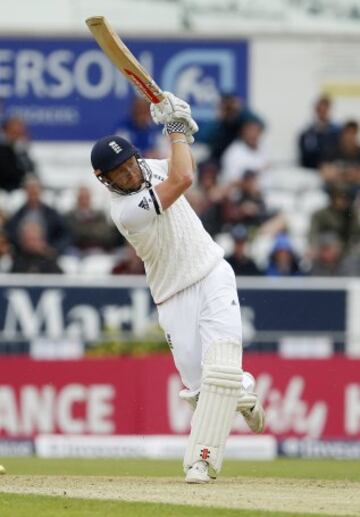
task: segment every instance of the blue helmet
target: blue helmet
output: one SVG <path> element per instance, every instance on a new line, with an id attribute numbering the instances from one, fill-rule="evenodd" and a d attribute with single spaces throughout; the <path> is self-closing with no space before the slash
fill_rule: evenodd
<path id="1" fill-rule="evenodd" d="M 141 190 L 150 184 L 151 174 L 150 169 L 146 163 L 140 156 L 136 148 L 129 142 L 125 139 L 116 135 L 111 135 L 102 138 L 97 141 L 93 147 L 91 153 L 91 162 L 97 178 L 110 190 L 119 194 L 124 195 L 135 193 L 135 191 L 125 191 L 109 180 L 106 176 L 109 172 L 115 169 L 133 156 L 136 158 L 144 179 L 144 182 L 136 192 Z"/>

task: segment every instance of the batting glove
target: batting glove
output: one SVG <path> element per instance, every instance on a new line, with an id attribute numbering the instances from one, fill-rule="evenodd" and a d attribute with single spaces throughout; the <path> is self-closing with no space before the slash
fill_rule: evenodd
<path id="1" fill-rule="evenodd" d="M 197 132 L 199 128 L 197 124 L 192 117 L 190 105 L 186 102 L 169 92 L 164 92 L 165 96 L 164 100 L 157 104 L 151 103 L 150 110 L 153 121 L 157 124 L 164 124 L 165 126 L 163 133 L 166 134 L 170 134 L 166 126 L 174 122 L 183 122 L 185 126 L 185 131 L 179 131 L 184 133 L 187 141 L 190 144 L 194 142 L 193 134 Z"/>

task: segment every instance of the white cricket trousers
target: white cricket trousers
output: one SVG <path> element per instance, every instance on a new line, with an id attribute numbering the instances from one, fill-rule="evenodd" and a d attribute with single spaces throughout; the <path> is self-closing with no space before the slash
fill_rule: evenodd
<path id="1" fill-rule="evenodd" d="M 217 340 L 229 338 L 242 342 L 242 333 L 241 316 L 234 272 L 231 267 L 225 260 L 222 260 L 204 279 L 181 291 L 163 303 L 158 305 L 159 321 L 171 349 L 176 367 L 180 374 L 183 384 L 191 391 L 199 391 L 201 383 L 203 359 L 210 345 Z"/>

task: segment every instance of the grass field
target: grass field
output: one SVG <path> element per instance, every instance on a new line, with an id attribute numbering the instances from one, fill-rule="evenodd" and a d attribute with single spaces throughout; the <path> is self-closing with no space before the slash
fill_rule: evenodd
<path id="1" fill-rule="evenodd" d="M 360 461 L 306 460 L 281 459 L 271 462 L 226 461 L 221 477 L 210 485 L 188 485 L 184 484 L 180 461 L 77 459 L 44 460 L 36 458 L 0 458 L 0 463 L 6 467 L 8 473 L 0 478 L 0 517 L 65 516 L 69 517 L 86 516 L 113 517 L 117 516 L 144 517 L 156 516 L 163 517 L 197 516 L 222 517 L 247 516 L 251 517 L 320 516 L 360 516 Z"/>

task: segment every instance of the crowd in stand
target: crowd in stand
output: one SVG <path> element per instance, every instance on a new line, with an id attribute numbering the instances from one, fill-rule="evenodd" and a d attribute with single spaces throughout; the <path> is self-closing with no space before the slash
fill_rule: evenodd
<path id="1" fill-rule="evenodd" d="M 322 179 L 323 190 L 328 197 L 328 205 L 312 214 L 306 248 L 300 257 L 293 246 L 286 214 L 268 207 L 262 179 L 272 167 L 263 144 L 263 135 L 266 129 L 263 119 L 246 106 L 234 95 L 224 95 L 220 102 L 216 120 L 202 125 L 197 139 L 206 149 L 206 158 L 198 164 L 198 181 L 186 196 L 213 238 L 223 235 L 230 237 L 233 245 L 227 257 L 237 275 L 296 276 L 304 275 L 325 276 L 360 276 L 360 147 L 358 141 L 359 125 L 354 119 L 335 124 L 331 116 L 331 100 L 326 97 L 318 98 L 314 106 L 313 121 L 300 133 L 298 141 L 298 165 Z M 42 186 L 37 175 L 36 165 L 31 158 L 29 137 L 24 123 L 17 118 L 9 118 L 2 125 L 0 148 L 0 191 L 7 192 L 22 190 L 25 195 L 24 205 L 10 215 L 0 206 L 0 273 L 62 273 L 58 257 L 67 256 L 84 257 L 94 253 L 110 254 L 114 256 L 113 274 L 144 274 L 143 267 L 132 248 L 124 242 L 105 212 L 94 208 L 91 190 L 86 186 L 80 186 L 73 209 L 63 214 L 45 202 Z M 147 104 L 141 98 L 136 98 L 126 121 L 115 131 L 131 140 L 145 157 L 163 157 L 166 152 L 166 141 L 152 123 Z M 272 246 L 265 264 L 260 264 L 255 256 L 250 254 L 251 244 L 260 235 L 271 236 Z"/>

